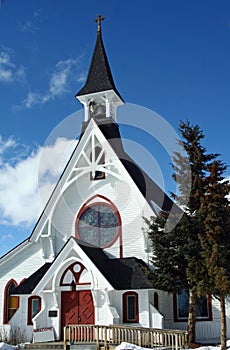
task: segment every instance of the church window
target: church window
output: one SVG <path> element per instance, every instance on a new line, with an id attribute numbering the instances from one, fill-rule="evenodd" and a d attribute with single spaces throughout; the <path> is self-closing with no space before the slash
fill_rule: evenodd
<path id="1" fill-rule="evenodd" d="M 76 234 L 77 238 L 94 245 L 103 248 L 109 246 L 116 240 L 119 235 L 120 231 L 120 220 L 116 208 L 106 203 L 95 203 L 91 205 L 84 207 L 80 212 L 76 222 Z"/>
<path id="2" fill-rule="evenodd" d="M 184 290 L 180 293 L 176 294 L 174 294 L 174 317 L 175 321 L 187 321 L 188 317 L 189 309 L 189 295 L 188 291 Z M 208 320 L 208 321 L 212 319 L 211 308 L 211 296 L 208 296 L 204 297 L 196 298 L 196 321 L 201 320 L 203 321 Z"/>
<path id="3" fill-rule="evenodd" d="M 156 291 L 154 294 L 154 306 L 158 311 L 159 305 L 158 294 Z"/>
<path id="4" fill-rule="evenodd" d="M 85 267 L 80 263 L 74 263 L 67 267 L 62 276 L 60 282 L 60 286 L 75 286 L 79 284 L 80 284 L 80 278 L 83 272 L 84 270 L 85 272 Z"/>
<path id="5" fill-rule="evenodd" d="M 6 285 L 4 296 L 5 296 L 4 301 L 4 323 L 8 323 L 15 313 L 19 307 L 19 297 L 14 295 L 12 295 L 12 293 L 17 285 L 18 284 L 14 281 L 12 280 Z"/>
<path id="6" fill-rule="evenodd" d="M 139 322 L 138 305 L 138 294 L 135 292 L 127 292 L 123 294 L 123 322 L 128 323 L 137 323 Z"/>
<path id="7" fill-rule="evenodd" d="M 28 317 L 27 324 L 29 325 L 33 325 L 32 320 L 41 309 L 41 298 L 38 296 L 30 296 L 28 300 Z"/>
<path id="8" fill-rule="evenodd" d="M 94 162 L 98 164 L 96 165 L 101 165 L 105 163 L 105 155 L 101 148 L 102 147 L 96 146 L 93 151 L 92 151 L 90 155 L 90 160 L 93 161 L 93 154 L 92 152 L 94 152 Z M 93 174 L 93 172 L 90 173 L 90 180 L 96 180 L 105 179 L 105 172 L 101 172 L 103 171 L 96 170 Z"/>

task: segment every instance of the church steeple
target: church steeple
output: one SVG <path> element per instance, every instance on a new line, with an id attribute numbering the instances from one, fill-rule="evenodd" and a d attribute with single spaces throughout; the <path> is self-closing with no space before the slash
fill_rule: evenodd
<path id="1" fill-rule="evenodd" d="M 97 38 L 88 74 L 85 85 L 82 88 L 76 95 L 76 98 L 84 105 L 85 109 L 85 121 L 88 121 L 90 117 L 102 118 L 103 117 L 111 117 L 116 121 L 116 107 L 124 103 L 122 98 L 116 88 L 114 82 L 105 50 L 103 43 L 101 29 L 101 21 L 105 18 L 99 15 L 95 21 L 98 23 L 97 34 Z"/>

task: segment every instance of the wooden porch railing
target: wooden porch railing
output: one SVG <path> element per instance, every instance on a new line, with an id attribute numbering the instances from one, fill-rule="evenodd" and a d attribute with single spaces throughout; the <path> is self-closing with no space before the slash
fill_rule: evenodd
<path id="1" fill-rule="evenodd" d="M 187 332 L 180 330 L 171 330 L 148 328 L 126 326 L 114 325 L 107 326 L 99 325 L 69 325 L 64 328 L 64 350 L 67 350 L 71 344 L 95 343 L 98 349 L 102 346 L 107 350 L 110 345 L 118 345 L 123 342 L 131 343 L 143 347 L 153 349 L 153 348 L 166 347 L 175 350 L 179 350 L 186 347 L 187 337 Z"/>

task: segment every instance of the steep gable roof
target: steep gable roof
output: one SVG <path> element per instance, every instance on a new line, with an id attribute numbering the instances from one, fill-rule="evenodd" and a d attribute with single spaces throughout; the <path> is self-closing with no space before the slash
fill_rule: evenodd
<path id="1" fill-rule="evenodd" d="M 135 289 L 148 289 L 153 287 L 150 277 L 151 271 L 147 265 L 142 260 L 133 257 L 125 258 L 118 258 L 110 259 L 102 249 L 72 237 L 66 242 L 65 246 L 67 246 L 71 239 L 75 241 L 75 242 L 82 250 L 92 262 L 114 289 L 118 290 Z M 42 266 L 17 287 L 13 290 L 12 295 L 31 294 L 35 288 L 45 275 L 53 264 L 55 264 L 56 258 L 53 263 L 47 263 Z"/>
<path id="2" fill-rule="evenodd" d="M 101 30 L 97 34 L 97 38 L 89 70 L 85 85 L 83 87 L 76 95 L 76 97 L 79 96 L 99 92 L 110 90 L 114 90 L 119 97 L 123 100 L 116 88 L 115 85 L 110 68 L 103 42 L 102 37 Z"/>
<path id="3" fill-rule="evenodd" d="M 152 283 L 149 278 L 151 271 L 147 265 L 140 259 L 134 257 L 122 258 L 114 258 L 110 259 L 101 248 L 76 240 L 82 249 L 101 272 L 108 281 L 116 290 L 135 289 L 144 289 L 153 288 Z"/>
<path id="4" fill-rule="evenodd" d="M 12 295 L 27 294 L 31 294 L 33 290 L 51 266 L 51 263 L 46 263 L 42 266 L 36 271 L 31 275 L 23 282 L 13 290 Z"/>
<path id="5" fill-rule="evenodd" d="M 114 122 L 112 118 L 106 118 L 106 122 L 92 118 L 87 123 L 83 123 L 83 131 L 79 141 L 72 154 L 52 193 L 35 225 L 35 226 L 28 239 L 18 245 L 18 249 L 31 243 L 31 239 L 33 236 L 38 234 L 45 223 L 48 214 L 51 209 L 53 204 L 58 196 L 67 179 L 66 172 L 68 172 L 68 168 L 74 166 L 72 160 L 74 160 L 75 154 L 80 147 L 81 149 L 81 140 L 85 133 L 90 133 L 90 127 L 88 127 L 92 119 L 96 124 L 103 135 L 107 140 L 124 167 L 131 177 L 139 190 L 142 194 L 154 212 L 157 210 L 153 203 L 155 203 L 159 210 L 169 211 L 175 213 L 182 213 L 182 211 L 167 195 L 145 172 L 142 168 L 138 166 L 135 162 L 124 150 L 119 130 L 118 124 Z M 11 254 L 17 253 L 17 249 L 14 248 L 0 259 L 6 259 Z"/>

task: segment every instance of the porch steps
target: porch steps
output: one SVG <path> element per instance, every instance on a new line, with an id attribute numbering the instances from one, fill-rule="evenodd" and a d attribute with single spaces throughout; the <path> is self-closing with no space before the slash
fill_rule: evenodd
<path id="1" fill-rule="evenodd" d="M 60 349 L 64 350 L 64 343 L 62 342 L 54 342 L 50 341 L 52 342 L 45 342 L 27 343 L 25 345 L 25 350 L 43 350 Z"/>

